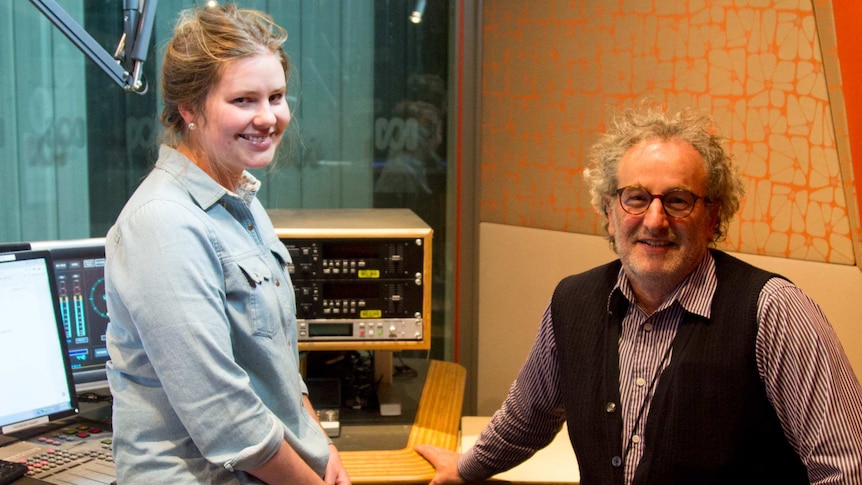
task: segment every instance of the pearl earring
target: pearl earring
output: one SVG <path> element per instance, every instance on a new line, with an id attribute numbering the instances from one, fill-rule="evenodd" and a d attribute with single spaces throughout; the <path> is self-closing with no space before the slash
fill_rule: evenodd
<path id="1" fill-rule="evenodd" d="M 196 126 L 194 122 L 192 122 L 188 124 L 188 128 L 191 132 L 192 131 L 196 129 Z"/>

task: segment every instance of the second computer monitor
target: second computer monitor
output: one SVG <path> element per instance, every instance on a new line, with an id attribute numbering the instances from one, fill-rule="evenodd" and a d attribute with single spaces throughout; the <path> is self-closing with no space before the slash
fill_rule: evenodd
<path id="1" fill-rule="evenodd" d="M 106 332 L 110 320 L 106 306 L 104 272 L 105 255 L 104 238 L 72 240 L 44 241 L 30 243 L 33 249 L 45 249 L 51 253 L 59 296 L 60 310 L 64 325 L 70 362 L 76 389 L 79 393 L 108 387 L 105 366 L 109 359 L 106 343 Z"/>

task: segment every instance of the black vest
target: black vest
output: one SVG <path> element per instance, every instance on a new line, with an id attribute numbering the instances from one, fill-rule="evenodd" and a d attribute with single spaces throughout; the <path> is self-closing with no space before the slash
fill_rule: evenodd
<path id="1" fill-rule="evenodd" d="M 675 336 L 671 363 L 658 380 L 644 432 L 644 451 L 633 484 L 719 484 L 808 483 L 806 469 L 786 439 L 757 372 L 755 356 L 755 340 L 758 327 L 756 316 L 758 296 L 766 281 L 775 276 L 721 252 L 712 249 L 718 282 L 712 305 L 712 317 L 708 320 L 686 312 Z M 583 485 L 623 484 L 623 424 L 620 411 L 618 338 L 628 303 L 618 290 L 612 297 L 610 312 L 607 304 L 621 265 L 619 260 L 581 274 L 567 277 L 556 288 L 551 305 L 555 341 L 557 345 L 562 393 L 570 438 L 577 457 Z"/>

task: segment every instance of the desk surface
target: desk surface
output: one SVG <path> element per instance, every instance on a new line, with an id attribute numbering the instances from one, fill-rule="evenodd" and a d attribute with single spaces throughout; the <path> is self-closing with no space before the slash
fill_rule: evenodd
<path id="1" fill-rule="evenodd" d="M 576 459 L 569 440 L 565 424 L 562 429 L 547 447 L 539 451 L 531 458 L 513 469 L 494 476 L 491 481 L 501 481 L 514 483 L 535 484 L 576 484 L 580 482 L 580 477 Z M 464 451 L 473 446 L 481 431 L 490 419 L 490 417 L 463 416 L 461 422 L 461 433 L 460 450 Z"/>

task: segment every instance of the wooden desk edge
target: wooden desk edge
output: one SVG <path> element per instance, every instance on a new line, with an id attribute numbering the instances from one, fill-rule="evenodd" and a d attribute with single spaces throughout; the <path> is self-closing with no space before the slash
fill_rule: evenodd
<path id="1" fill-rule="evenodd" d="M 466 375 L 466 371 L 461 364 L 431 360 L 418 407 L 416 417 L 410 431 L 407 446 L 399 450 L 385 450 L 351 451 L 340 452 L 341 459 L 353 484 L 399 484 L 428 483 L 433 478 L 435 470 L 424 458 L 413 450 L 415 444 L 430 444 L 455 451 L 457 447 Z"/>

